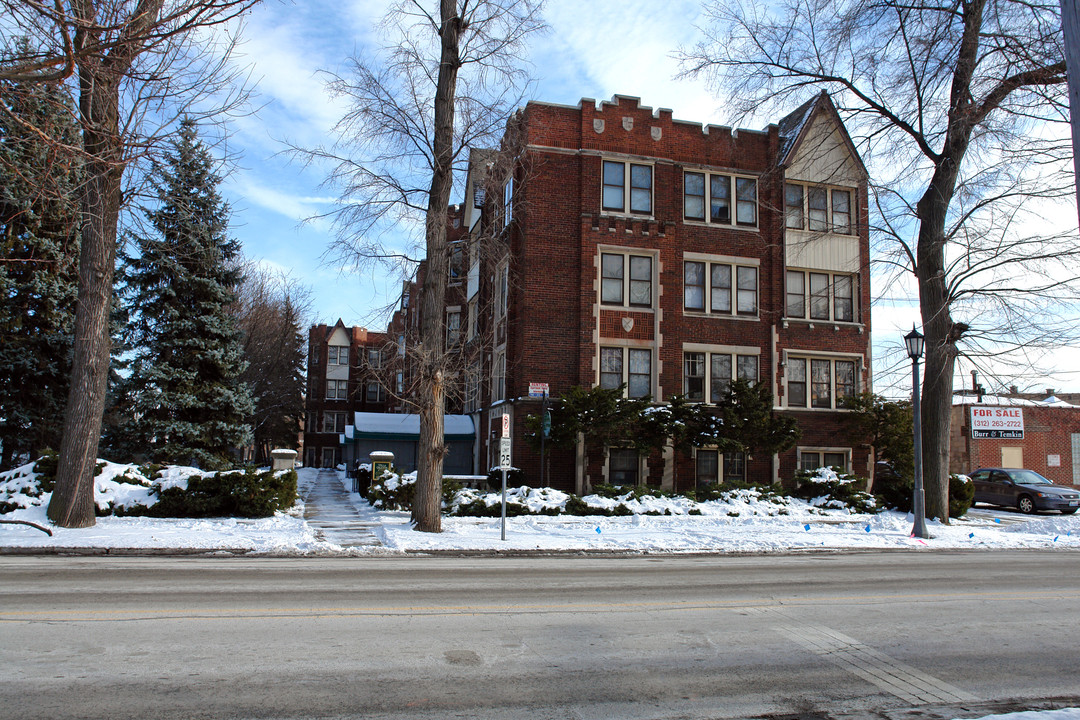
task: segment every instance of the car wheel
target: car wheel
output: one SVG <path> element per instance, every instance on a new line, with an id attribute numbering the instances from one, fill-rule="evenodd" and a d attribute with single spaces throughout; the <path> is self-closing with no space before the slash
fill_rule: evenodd
<path id="1" fill-rule="evenodd" d="M 1035 510 L 1034 500 L 1028 495 L 1021 495 L 1018 500 L 1017 506 L 1020 512 L 1027 514 L 1032 514 Z"/>

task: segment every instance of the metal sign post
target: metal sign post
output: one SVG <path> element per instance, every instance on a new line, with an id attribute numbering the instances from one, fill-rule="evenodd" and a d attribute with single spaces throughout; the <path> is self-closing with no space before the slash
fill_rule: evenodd
<path id="1" fill-rule="evenodd" d="M 500 466 L 502 483 L 501 498 L 501 540 L 506 541 L 506 505 L 507 473 L 512 465 L 511 461 L 512 441 L 510 437 L 510 420 L 509 415 L 504 415 L 503 419 L 502 436 L 500 440 Z"/>

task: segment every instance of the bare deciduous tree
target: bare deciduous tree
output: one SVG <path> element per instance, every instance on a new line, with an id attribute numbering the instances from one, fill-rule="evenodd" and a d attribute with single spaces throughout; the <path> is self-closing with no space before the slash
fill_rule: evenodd
<path id="1" fill-rule="evenodd" d="M 395 4 L 382 25 L 389 42 L 382 53 L 354 59 L 351 75 L 333 78 L 330 88 L 350 103 L 351 109 L 336 128 L 343 139 L 334 147 L 298 151 L 308 162 L 328 162 L 334 167 L 328 181 L 342 190 L 339 207 L 335 212 L 339 254 L 361 265 L 380 264 L 408 270 L 421 255 L 427 263 L 420 295 L 420 328 L 413 356 L 416 385 L 413 401 L 420 414 L 417 487 L 412 516 L 419 531 L 441 532 L 441 483 L 445 447 L 443 422 L 448 357 L 443 326 L 447 277 L 447 211 L 455 183 L 460 181 L 469 147 L 495 145 L 512 110 L 520 103 L 527 79 L 520 58 L 527 37 L 543 27 L 540 15 L 542 0 L 403 0 Z M 401 236 L 424 237 L 420 247 L 402 245 Z"/>
<path id="2" fill-rule="evenodd" d="M 124 189 L 125 171 L 155 149 L 161 135 L 152 128 L 168 128 L 183 113 L 200 120 L 238 107 L 244 92 L 228 93 L 238 74 L 229 61 L 231 40 L 218 47 L 206 47 L 207 37 L 196 47 L 196 30 L 230 23 L 259 0 L 53 0 L 2 0 L 0 6 L 8 17 L 0 32 L 28 36 L 30 52 L 5 58 L 0 75 L 24 80 L 70 78 L 77 101 L 81 146 L 67 149 L 82 156 L 84 179 L 81 189 L 81 249 L 73 363 L 56 486 L 47 513 L 52 522 L 69 528 L 94 525 L 93 473 L 100 433 L 110 357 L 109 318 L 120 215 L 127 196 Z M 223 92 L 211 111 L 195 102 Z"/>
<path id="3" fill-rule="evenodd" d="M 680 54 L 686 75 L 703 75 L 745 115 L 791 103 L 809 90 L 829 89 L 876 181 L 873 205 L 875 243 L 891 243 L 886 261 L 915 275 L 926 342 L 926 380 L 922 395 L 927 514 L 947 521 L 949 429 L 954 367 L 958 353 L 999 353 L 1012 348 L 1060 343 L 1076 291 L 1078 246 L 1074 231 L 1062 232 L 1040 216 L 1052 199 L 1068 196 L 1072 184 L 1063 174 L 1069 156 L 1061 129 L 1067 113 L 1059 4 L 1005 0 L 958 0 L 946 3 L 785 0 L 766 9 L 759 4 L 706 2 L 706 40 Z"/>

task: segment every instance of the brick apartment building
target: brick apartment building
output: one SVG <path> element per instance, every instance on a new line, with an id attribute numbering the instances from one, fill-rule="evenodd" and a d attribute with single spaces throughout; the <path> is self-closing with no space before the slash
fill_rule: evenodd
<path id="1" fill-rule="evenodd" d="M 390 412 L 397 408 L 397 396 L 392 392 L 401 364 L 396 362 L 396 349 L 387 333 L 372 332 L 362 327 L 348 327 L 339 319 L 335 325 L 320 324 L 310 328 L 307 373 L 306 422 L 303 436 L 304 464 L 310 467 L 332 467 L 342 461 L 341 439 L 355 412 Z"/>
<path id="2" fill-rule="evenodd" d="M 842 432 L 841 398 L 871 388 L 867 205 L 867 174 L 829 98 L 823 93 L 760 132 L 683 122 L 622 95 L 599 105 L 587 99 L 576 107 L 530 102 L 509 126 L 518 148 L 509 169 L 501 169 L 493 154 L 474 152 L 460 220 L 465 234 L 451 243 L 451 274 L 458 282 L 447 301 L 447 333 L 462 353 L 460 405 L 476 422 L 478 468 L 495 466 L 503 415 L 511 416 L 514 464 L 537 482 L 540 457 L 525 441 L 524 418 L 539 411 L 539 401 L 528 397 L 530 383 L 546 383 L 555 397 L 575 386 L 626 386 L 626 393 L 663 402 L 678 394 L 713 403 L 734 377 L 769 383 L 778 411 L 795 416 L 803 433 L 798 447 L 778 457 L 723 456 L 707 447 L 677 457 L 670 449 L 647 458 L 614 446 L 586 467 L 580 450 L 547 451 L 546 484 L 579 492 L 600 481 L 665 485 L 747 479 L 780 481 L 791 478 L 799 466 L 839 465 L 868 477 L 872 463 L 868 447 L 852 447 Z M 494 237 L 495 252 L 481 242 L 483 236 Z"/>

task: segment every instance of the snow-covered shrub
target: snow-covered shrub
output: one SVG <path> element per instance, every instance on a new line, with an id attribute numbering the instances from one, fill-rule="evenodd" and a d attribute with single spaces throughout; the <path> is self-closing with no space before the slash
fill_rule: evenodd
<path id="1" fill-rule="evenodd" d="M 850 474 L 839 474 L 831 468 L 818 468 L 815 472 L 799 471 L 795 477 L 796 487 L 790 492 L 793 496 L 803 499 L 818 507 L 845 509 L 859 513 L 875 513 L 879 511 L 875 498 L 863 489 L 868 485 L 866 480 Z"/>
<path id="2" fill-rule="evenodd" d="M 879 505 L 884 508 L 894 509 L 901 512 L 911 512 L 914 493 L 914 482 L 912 477 L 904 477 L 894 474 L 883 474 L 876 477 L 873 489 Z M 967 476 L 952 474 L 949 481 L 949 516 L 955 518 L 963 516 L 974 503 L 974 485 Z"/>
<path id="3" fill-rule="evenodd" d="M 949 484 L 949 513 L 951 519 L 961 517 L 974 505 L 974 483 L 965 475 L 951 474 Z"/>
<path id="4" fill-rule="evenodd" d="M 417 476 L 416 471 L 402 476 L 392 469 L 378 478 L 373 478 L 366 495 L 368 502 L 374 507 L 381 510 L 395 510 L 410 511 L 415 493 L 415 487 Z M 457 482 L 444 477 L 442 481 L 442 507 L 447 507 L 452 503 L 456 492 L 461 489 L 461 484 Z"/>
<path id="5" fill-rule="evenodd" d="M 248 468 L 241 471 L 223 471 L 205 475 L 191 474 L 184 485 L 177 484 L 169 487 L 154 486 L 159 501 L 151 505 L 114 509 L 117 515 L 142 515 L 156 517 L 268 517 L 280 510 L 286 510 L 295 504 L 297 493 L 297 476 L 294 470 L 285 471 L 259 470 Z"/>

